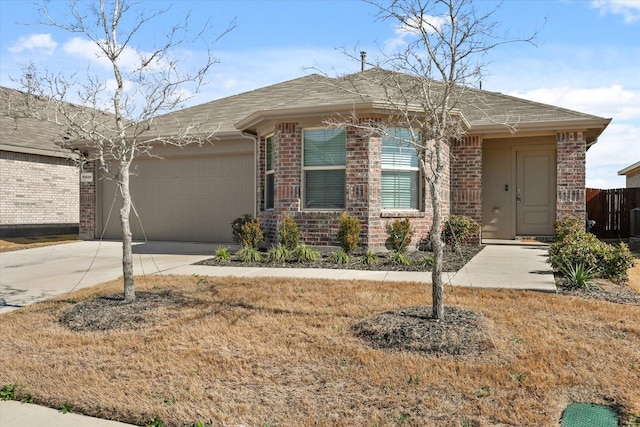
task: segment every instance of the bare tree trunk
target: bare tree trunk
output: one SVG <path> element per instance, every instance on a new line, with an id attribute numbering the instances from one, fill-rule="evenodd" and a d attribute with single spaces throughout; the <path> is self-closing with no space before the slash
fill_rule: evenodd
<path id="1" fill-rule="evenodd" d="M 444 317 L 443 292 L 442 272 L 443 268 L 443 242 L 441 238 L 440 231 L 442 227 L 442 218 L 440 203 L 440 178 L 436 177 L 431 186 L 432 195 L 431 199 L 433 212 L 433 222 L 430 237 L 434 258 L 434 262 L 432 270 L 432 319 L 439 320 Z"/>
<path id="2" fill-rule="evenodd" d="M 430 239 L 434 256 L 434 262 L 432 272 L 432 318 L 436 320 L 444 319 L 443 286 L 442 278 L 444 243 L 441 237 L 442 223 L 442 190 L 444 169 L 448 166 L 443 157 L 444 151 L 442 145 L 447 142 L 435 140 L 433 146 L 434 153 L 430 164 L 436 167 L 430 187 L 433 216 Z"/>
<path id="3" fill-rule="evenodd" d="M 125 303 L 130 303 L 135 301 L 135 292 L 133 270 L 132 236 L 129 219 L 131 210 L 131 198 L 129 186 L 129 181 L 130 177 L 129 170 L 129 164 L 125 161 L 121 161 L 119 169 L 119 188 L 122 198 L 122 206 L 120 212 L 120 217 L 122 236 L 123 263 L 124 291 Z"/>

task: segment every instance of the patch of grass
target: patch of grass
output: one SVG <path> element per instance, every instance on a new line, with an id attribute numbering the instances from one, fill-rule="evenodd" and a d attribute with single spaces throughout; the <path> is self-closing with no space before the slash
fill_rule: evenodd
<path id="1" fill-rule="evenodd" d="M 72 413 L 74 412 L 74 408 L 72 404 L 65 402 L 58 407 L 58 410 L 64 414 Z"/>
<path id="2" fill-rule="evenodd" d="M 37 390 L 37 402 L 59 409 L 61 396 L 73 411 L 145 426 L 154 416 L 169 425 L 192 425 L 195 419 L 212 421 L 213 425 L 332 426 L 448 425 L 556 425 L 568 400 L 604 404 L 615 401 L 625 422 L 640 412 L 640 396 L 636 391 L 640 376 L 640 324 L 640 306 L 543 293 L 487 289 L 445 288 L 445 303 L 481 314 L 493 339 L 486 351 L 464 356 L 431 357 L 404 351 L 375 350 L 351 334 L 351 327 L 375 314 L 430 303 L 429 287 L 415 283 L 285 279 L 207 278 L 210 285 L 200 286 L 192 276 L 149 276 L 137 282 L 138 290 L 179 294 L 174 303 L 139 312 L 152 321 L 132 327 L 107 331 L 72 332 L 59 322 L 62 315 L 80 302 L 121 292 L 121 281 L 117 280 L 0 316 L 3 338 L 0 342 L 0 384 L 19 384 L 26 390 Z M 514 346 L 515 330 L 519 344 Z"/>
<path id="3" fill-rule="evenodd" d="M 221 247 L 215 250 L 215 257 L 216 261 L 223 262 L 227 262 L 231 260 L 231 255 L 228 248 L 224 247 Z"/>
<path id="4" fill-rule="evenodd" d="M 388 262 L 393 265 L 401 265 L 406 266 L 411 264 L 411 260 L 402 252 L 393 252 L 389 255 L 388 260 Z"/>
<path id="5" fill-rule="evenodd" d="M 246 262 L 262 262 L 263 258 L 262 254 L 256 249 L 248 247 L 244 247 L 235 254 L 241 261 Z"/>
<path id="6" fill-rule="evenodd" d="M 292 254 L 292 258 L 299 262 L 311 262 L 320 259 L 320 253 L 316 250 L 311 247 L 301 244 L 294 250 Z"/>
<path id="7" fill-rule="evenodd" d="M 78 242 L 78 235 L 59 235 L 57 236 L 27 237 L 21 237 L 11 238 L 7 237 L 0 239 L 0 252 L 6 252 L 54 245 Z"/>
<path id="8" fill-rule="evenodd" d="M 360 258 L 360 262 L 365 265 L 376 265 L 378 262 L 378 258 L 376 254 L 371 250 L 370 249 L 365 252 L 365 254 Z"/>
<path id="9" fill-rule="evenodd" d="M 351 261 L 351 257 L 347 253 L 342 250 L 329 254 L 328 261 L 335 264 L 349 264 Z"/>
<path id="10" fill-rule="evenodd" d="M 270 262 L 283 263 L 289 259 L 290 255 L 290 251 L 285 246 L 279 245 L 271 248 L 267 253 L 266 259 Z"/>
<path id="11" fill-rule="evenodd" d="M 3 385 L 0 389 L 0 401 L 10 401 L 15 399 L 15 396 L 17 385 L 13 384 L 6 384 L 8 385 Z"/>

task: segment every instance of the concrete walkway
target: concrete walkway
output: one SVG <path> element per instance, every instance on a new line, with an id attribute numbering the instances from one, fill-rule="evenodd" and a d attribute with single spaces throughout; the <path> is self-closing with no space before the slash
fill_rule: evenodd
<path id="1" fill-rule="evenodd" d="M 77 289 L 116 279 L 122 275 L 121 242 L 79 242 L 13 252 L 0 253 L 0 314 Z M 216 247 L 212 244 L 160 242 L 134 244 L 134 274 L 164 274 L 214 276 L 218 277 L 231 276 L 251 278 L 256 277 L 292 277 L 343 280 L 400 281 L 432 282 L 430 273 L 420 272 L 393 272 L 327 269 L 219 267 L 191 265 L 196 262 L 212 257 Z M 529 290 L 556 292 L 553 273 L 546 260 L 547 246 L 499 245 L 488 245 L 457 273 L 443 273 L 446 283 L 456 286 Z M 59 411 L 30 404 L 22 404 L 18 402 L 0 402 L 0 427 L 127 427 L 125 424 L 72 414 L 63 414 Z"/>

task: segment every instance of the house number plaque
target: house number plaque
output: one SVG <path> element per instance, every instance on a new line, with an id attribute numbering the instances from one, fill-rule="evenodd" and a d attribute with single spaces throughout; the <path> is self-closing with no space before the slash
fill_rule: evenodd
<path id="1" fill-rule="evenodd" d="M 81 182 L 84 183 L 89 183 L 93 182 L 93 172 L 82 172 L 81 175 Z"/>

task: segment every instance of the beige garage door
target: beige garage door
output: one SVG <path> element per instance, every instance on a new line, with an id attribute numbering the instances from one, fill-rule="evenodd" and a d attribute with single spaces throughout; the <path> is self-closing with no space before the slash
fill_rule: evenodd
<path id="1" fill-rule="evenodd" d="M 136 162 L 136 175 L 131 177 L 131 192 L 139 219 L 132 213 L 131 222 L 134 239 L 143 241 L 145 233 L 148 240 L 226 242 L 232 242 L 231 223 L 234 218 L 253 211 L 253 163 L 251 153 L 140 160 Z M 105 181 L 102 185 L 101 221 L 105 230 L 105 239 L 120 239 L 119 209 L 121 200 L 112 181 Z"/>

